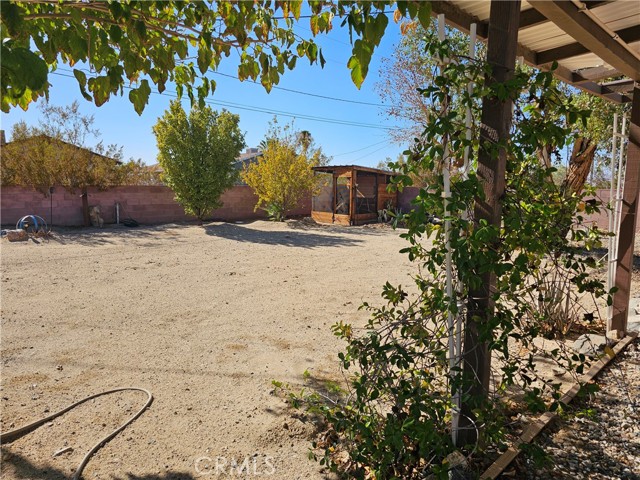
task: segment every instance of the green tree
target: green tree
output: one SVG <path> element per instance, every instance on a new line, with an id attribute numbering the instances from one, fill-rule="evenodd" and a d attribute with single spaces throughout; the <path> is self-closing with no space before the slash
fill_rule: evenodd
<path id="1" fill-rule="evenodd" d="M 610 161 L 613 133 L 613 123 L 614 113 L 621 115 L 630 111 L 630 104 L 617 104 L 576 89 L 569 87 L 567 94 L 576 108 L 590 112 L 588 121 L 578 124 L 576 130 L 576 137 L 569 160 L 569 165 L 562 187 L 567 194 L 580 193 L 588 179 L 590 171 L 594 173 L 591 182 L 594 186 L 603 186 L 608 187 L 611 176 Z"/>
<path id="2" fill-rule="evenodd" d="M 296 207 L 301 199 L 315 189 L 317 180 L 312 168 L 328 160 L 320 148 L 316 148 L 309 132 L 295 132 L 291 123 L 280 129 L 275 118 L 264 141 L 263 155 L 257 162 L 247 165 L 241 175 L 244 182 L 252 188 L 258 197 L 256 209 L 261 208 L 268 212 L 269 217 L 277 221 L 283 221 L 289 211 Z"/>
<path id="3" fill-rule="evenodd" d="M 59 64 L 75 65 L 80 62 L 87 64 L 95 74 L 89 77 L 80 69 L 74 68 L 82 96 L 100 106 L 134 82 L 128 96 L 139 115 L 147 105 L 152 83 L 161 93 L 169 82 L 174 83 L 179 97 L 184 93 L 194 102 L 196 97 L 202 107 L 206 97 L 215 90 L 215 82 L 205 76 L 209 69 L 216 70 L 222 60 L 236 50 L 239 55 L 238 75 L 240 79 L 259 80 L 268 92 L 286 70 L 294 68 L 299 58 L 324 65 L 324 57 L 314 40 L 300 37 L 292 28 L 301 18 L 302 1 L 187 2 L 177 1 L 155 2 L 142 1 L 120 2 L 44 2 L 37 1 L 0 2 L 1 29 L 0 76 L 3 112 L 16 105 L 26 109 L 31 102 L 49 93 L 48 73 Z M 354 83 L 359 87 L 366 76 L 371 57 L 386 30 L 388 19 L 385 11 L 394 1 L 308 2 L 311 14 L 308 20 L 313 36 L 331 31 L 333 17 L 340 17 L 355 40 L 348 65 Z M 419 19 L 425 26 L 430 18 L 430 2 L 398 2 L 398 15 Z"/>
<path id="4" fill-rule="evenodd" d="M 234 184 L 236 177 L 234 166 L 235 159 L 245 145 L 244 137 L 239 127 L 239 116 L 224 110 L 220 113 L 208 107 L 193 107 L 187 116 L 179 100 L 174 100 L 167 111 L 158 120 L 153 129 L 158 145 L 158 161 L 163 170 L 163 180 L 174 192 L 177 200 L 184 208 L 186 212 L 197 217 L 201 222 L 213 210 L 222 206 L 220 199 L 223 192 Z"/>
<path id="5" fill-rule="evenodd" d="M 289 398 L 294 406 L 304 402 L 312 412 L 321 414 L 331 429 L 318 445 L 323 451 L 322 462 L 349 478 L 368 479 L 372 471 L 378 479 L 449 479 L 453 451 L 471 454 L 477 445 L 455 445 L 478 427 L 484 448 L 504 443 L 505 410 L 499 394 L 516 390 L 532 414 L 561 407 L 558 382 L 543 375 L 533 355 L 540 355 L 575 375 L 583 373 L 585 358 L 559 348 L 549 351 L 539 351 L 534 340 L 542 335 L 550 339 L 565 334 L 572 321 L 579 291 L 606 298 L 605 286 L 587 273 L 597 262 L 580 255 L 582 249 L 599 245 L 599 231 L 574 214 L 582 200 L 579 195 L 568 197 L 548 179 L 553 170 L 544 166 L 535 154 L 548 142 L 561 148 L 571 139 L 573 124 L 587 115 L 559 93 L 550 73 L 518 70 L 511 82 L 489 86 L 476 83 L 473 96 L 502 94 L 517 99 L 515 109 L 522 119 L 504 144 L 507 162 L 506 188 L 502 200 L 501 222 L 497 225 L 475 218 L 475 202 L 483 197 L 483 184 L 473 171 L 467 177 L 452 174 L 449 193 L 444 180 L 468 147 L 475 146 L 497 156 L 494 140 L 480 135 L 480 118 L 474 115 L 471 140 L 465 129 L 466 112 L 448 100 L 458 94 L 464 108 L 474 99 L 465 95 L 468 80 L 487 70 L 485 61 L 465 63 L 447 44 L 432 40 L 426 44 L 427 54 L 457 59 L 444 67 L 425 91 L 432 113 L 423 127 L 428 142 L 417 140 L 393 181 L 401 186 L 412 185 L 411 173 L 426 171 L 434 172 L 431 183 L 414 200 L 412 210 L 401 218 L 408 229 L 400 235 L 409 241 L 403 251 L 422 268 L 415 278 L 416 295 L 388 283 L 383 288 L 384 307 L 368 306 L 372 316 L 363 331 L 341 321 L 332 328 L 347 344 L 339 356 L 349 382 L 344 395 L 289 390 Z M 488 397 L 485 392 L 477 393 L 478 378 L 468 370 L 468 356 L 477 355 L 484 341 L 493 360 L 492 380 L 498 395 Z M 474 292 L 486 271 L 496 277 L 491 309 L 479 310 Z M 565 120 L 558 128 L 535 104 L 560 100 L 555 112 Z M 480 340 L 455 347 L 454 332 L 465 336 L 475 324 Z M 458 404 L 461 408 L 459 436 L 454 440 L 451 433 Z M 445 220 L 444 225 L 431 225 L 426 219 L 433 212 Z M 527 92 L 536 102 L 530 102 L 521 92 Z M 586 213 L 592 213 L 596 207 L 586 206 Z"/>

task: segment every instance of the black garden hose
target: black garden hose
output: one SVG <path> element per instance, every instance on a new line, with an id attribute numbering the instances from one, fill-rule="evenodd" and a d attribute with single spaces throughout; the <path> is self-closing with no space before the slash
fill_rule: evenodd
<path id="1" fill-rule="evenodd" d="M 87 453 L 78 467 L 73 477 L 73 480 L 80 480 L 85 467 L 92 455 L 109 441 L 140 416 L 151 404 L 153 400 L 153 396 L 148 390 L 138 387 L 120 387 L 92 395 L 70 405 L 61 410 L 50 415 L 42 419 L 38 420 L 19 428 L 6 432 L 0 434 L 0 443 L 9 443 L 29 433 L 44 424 L 60 416 L 74 408 L 88 401 L 101 396 L 123 391 L 139 391 L 145 393 L 148 397 L 144 406 L 119 427 L 108 435 L 103 438 Z"/>

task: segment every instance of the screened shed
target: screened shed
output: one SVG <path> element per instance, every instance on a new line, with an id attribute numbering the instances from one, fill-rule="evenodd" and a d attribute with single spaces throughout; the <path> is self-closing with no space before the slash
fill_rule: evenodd
<path id="1" fill-rule="evenodd" d="M 320 177 L 320 187 L 317 193 L 312 197 L 312 218 L 316 221 L 322 223 L 336 223 L 342 225 L 360 225 L 378 221 L 379 213 L 386 209 L 394 209 L 397 205 L 397 193 L 388 193 L 387 188 L 391 179 L 395 174 L 389 171 L 354 165 L 345 166 L 323 166 L 314 168 L 315 175 Z"/>

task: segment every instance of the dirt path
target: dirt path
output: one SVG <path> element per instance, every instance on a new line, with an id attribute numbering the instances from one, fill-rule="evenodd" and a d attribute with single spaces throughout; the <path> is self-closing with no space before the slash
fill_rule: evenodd
<path id="1" fill-rule="evenodd" d="M 377 302 L 383 282 L 410 284 L 411 264 L 398 252 L 405 244 L 393 230 L 374 228 L 312 228 L 300 223 L 291 225 L 257 222 L 250 224 L 211 224 L 204 227 L 171 225 L 154 228 L 89 230 L 63 233 L 49 243 L 2 244 L 2 430 L 21 425 L 96 392 L 120 386 L 141 386 L 152 391 L 156 400 L 143 416 L 96 454 L 85 471 L 85 478 L 116 479 L 225 478 L 213 471 L 218 456 L 220 469 L 236 476 L 230 462 L 244 463 L 247 458 L 252 472 L 273 473 L 270 479 L 324 478 L 319 465 L 306 459 L 312 425 L 291 417 L 281 399 L 272 395 L 272 379 L 299 384 L 306 368 L 320 381 L 338 376 L 336 356 L 342 344 L 331 335 L 330 326 L 338 320 L 362 323 L 368 314 L 356 310 L 363 300 Z M 68 478 L 90 446 L 137 410 L 146 398 L 131 391 L 93 401 L 3 448 L 3 478 Z M 68 445 L 74 450 L 54 458 L 53 453 Z"/>

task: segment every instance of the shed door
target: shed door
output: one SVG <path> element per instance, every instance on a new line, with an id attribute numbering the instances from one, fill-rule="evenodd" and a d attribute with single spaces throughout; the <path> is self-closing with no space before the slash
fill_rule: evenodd
<path id="1" fill-rule="evenodd" d="M 347 177 L 336 177 L 335 180 L 336 189 L 335 196 L 335 214 L 346 215 L 350 215 L 350 201 L 351 179 Z"/>

